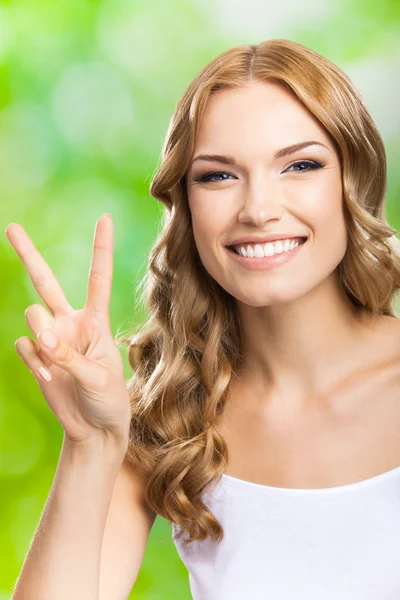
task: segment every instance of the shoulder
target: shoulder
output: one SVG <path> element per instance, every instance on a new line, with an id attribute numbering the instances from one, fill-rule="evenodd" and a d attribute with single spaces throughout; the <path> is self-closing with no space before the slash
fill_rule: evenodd
<path id="1" fill-rule="evenodd" d="M 395 317 L 384 316 L 377 327 L 373 341 L 373 347 L 371 349 L 376 357 L 376 367 L 375 376 L 376 382 L 382 394 L 391 391 L 398 395 L 399 402 L 400 404 L 400 319 Z"/>
<path id="2" fill-rule="evenodd" d="M 358 356 L 355 361 L 358 365 L 349 381 L 349 389 L 352 394 L 356 393 L 364 398 L 368 397 L 385 396 L 389 391 L 394 392 L 397 385 L 400 395 L 400 319 L 383 315 L 370 318 L 367 328 L 367 333 L 359 342 L 358 350 L 354 350 Z"/>
<path id="3" fill-rule="evenodd" d="M 393 370 L 400 369 L 400 319 L 396 317 L 391 317 L 385 316 L 380 328 L 378 328 L 378 336 L 376 342 L 376 348 L 383 357 L 387 357 L 388 361 L 388 366 L 392 366 Z"/>

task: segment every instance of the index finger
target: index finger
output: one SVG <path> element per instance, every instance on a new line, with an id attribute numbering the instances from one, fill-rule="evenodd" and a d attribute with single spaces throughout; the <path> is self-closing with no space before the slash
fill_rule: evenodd
<path id="1" fill-rule="evenodd" d="M 90 268 L 86 306 L 94 312 L 104 315 L 108 315 L 111 294 L 113 271 L 113 237 L 114 231 L 112 217 L 106 212 L 96 223 L 93 246 L 93 253 Z"/>
<path id="2" fill-rule="evenodd" d="M 16 251 L 27 271 L 35 288 L 47 306 L 54 315 L 70 313 L 73 309 L 68 302 L 60 285 L 53 272 L 32 241 L 22 226 L 18 223 L 10 223 L 5 230 L 8 239 Z"/>

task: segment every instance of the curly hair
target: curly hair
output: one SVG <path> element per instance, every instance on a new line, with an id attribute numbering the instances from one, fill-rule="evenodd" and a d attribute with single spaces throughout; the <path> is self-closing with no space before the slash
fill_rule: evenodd
<path id="1" fill-rule="evenodd" d="M 133 374 L 127 383 L 131 401 L 132 415 L 127 459 L 138 469 L 147 473 L 146 500 L 156 513 L 180 527 L 180 536 L 186 531 L 185 544 L 210 537 L 214 542 L 223 540 L 223 527 L 203 501 L 203 494 L 214 487 L 226 469 L 228 458 L 227 444 L 216 428 L 228 396 L 231 377 L 243 358 L 242 338 L 235 300 L 208 274 L 199 257 L 194 240 L 187 195 L 186 176 L 195 145 L 199 124 L 210 96 L 218 90 L 240 88 L 253 81 L 278 83 L 295 96 L 322 125 L 334 143 L 340 160 L 348 244 L 345 255 L 338 267 L 341 283 L 350 301 L 359 310 L 398 317 L 391 305 L 400 287 L 400 243 L 395 230 L 387 223 L 384 206 L 387 185 L 386 156 L 383 141 L 359 93 L 345 73 L 326 58 L 300 44 L 284 39 L 269 39 L 257 45 L 240 45 L 224 51 L 203 68 L 190 84 L 177 104 L 169 124 L 162 150 L 160 164 L 150 184 L 150 195 L 164 205 L 162 229 L 150 252 L 147 272 L 141 282 L 141 301 L 150 315 L 147 321 L 128 334 L 116 338 L 117 344 L 127 346 L 129 361 Z"/>

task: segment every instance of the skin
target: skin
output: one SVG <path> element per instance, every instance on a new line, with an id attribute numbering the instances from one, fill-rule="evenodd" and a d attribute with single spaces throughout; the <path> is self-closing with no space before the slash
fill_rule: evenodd
<path id="1" fill-rule="evenodd" d="M 316 404 L 331 407 L 337 400 L 337 390 L 360 376 L 360 369 L 374 369 L 378 361 L 383 367 L 399 355 L 399 321 L 391 317 L 375 317 L 354 310 L 339 283 L 337 267 L 346 253 L 347 237 L 343 209 L 343 192 L 339 159 L 332 141 L 323 127 L 289 91 L 275 83 L 253 82 L 240 89 L 219 91 L 210 99 L 203 117 L 193 155 L 214 154 L 234 156 L 236 165 L 200 160 L 190 163 L 187 188 L 195 241 L 201 259 L 209 274 L 228 292 L 236 298 L 244 336 L 245 359 L 241 372 L 234 375 L 231 387 L 242 394 L 253 391 L 253 401 L 264 412 L 301 416 Z M 294 259 L 274 269 L 257 271 L 243 268 L 234 261 L 225 246 L 238 236 L 286 232 L 308 236 L 308 241 Z M 275 150 L 306 140 L 315 140 L 327 147 L 314 145 L 274 161 Z M 324 164 L 323 169 L 309 170 L 292 164 L 301 160 L 318 161 Z M 211 171 L 227 173 L 208 183 L 197 182 L 197 178 Z"/>
<path id="2" fill-rule="evenodd" d="M 191 163 L 187 178 L 187 189 L 195 241 L 201 260 L 209 273 L 237 302 L 245 349 L 243 366 L 232 377 L 225 409 L 218 427 L 227 445 L 229 457 L 227 475 L 263 485 L 293 488 L 316 488 L 333 487 L 356 482 L 396 468 L 400 463 L 400 322 L 397 318 L 356 312 L 348 301 L 339 283 L 337 267 L 346 253 L 347 237 L 343 209 L 343 194 L 339 158 L 326 131 L 292 94 L 275 83 L 254 82 L 240 89 L 219 91 L 210 99 L 201 123 L 193 155 L 214 154 L 234 156 L 236 165 L 201 160 Z M 249 270 L 236 263 L 225 246 L 239 236 L 285 232 L 308 236 L 308 242 L 291 261 L 269 270 Z M 284 158 L 274 159 L 276 150 L 306 140 L 318 141 L 328 147 L 311 146 Z M 291 165 L 300 160 L 319 161 L 326 166 L 314 171 Z M 227 173 L 206 184 L 195 180 L 209 171 Z"/>
<path id="3" fill-rule="evenodd" d="M 22 336 L 16 340 L 15 349 L 35 377 L 45 399 L 62 426 L 67 441 L 81 448 L 96 446 L 106 440 L 125 449 L 128 441 L 131 412 L 129 396 L 124 377 L 122 358 L 114 339 L 110 326 L 109 307 L 112 286 L 114 229 L 111 216 L 103 215 L 96 223 L 86 302 L 82 309 L 74 309 L 70 304 L 55 275 L 20 223 L 10 223 L 4 232 L 22 262 L 36 290 L 44 304 L 33 304 L 25 310 L 26 322 L 34 337 Z M 57 345 L 50 347 L 45 346 L 45 334 L 53 334 Z M 42 375 L 47 372 L 48 378 Z"/>

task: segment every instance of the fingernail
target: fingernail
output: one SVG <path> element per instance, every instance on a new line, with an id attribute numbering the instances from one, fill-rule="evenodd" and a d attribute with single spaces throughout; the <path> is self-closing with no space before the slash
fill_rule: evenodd
<path id="1" fill-rule="evenodd" d="M 57 345 L 58 341 L 57 337 L 49 330 L 45 330 L 42 334 L 41 336 L 41 340 L 44 346 L 45 346 L 50 349 L 54 349 Z"/>
<path id="2" fill-rule="evenodd" d="M 43 367 L 39 367 L 38 370 L 39 372 L 42 376 L 47 382 L 50 382 L 52 377 L 50 373 L 47 369 Z"/>

